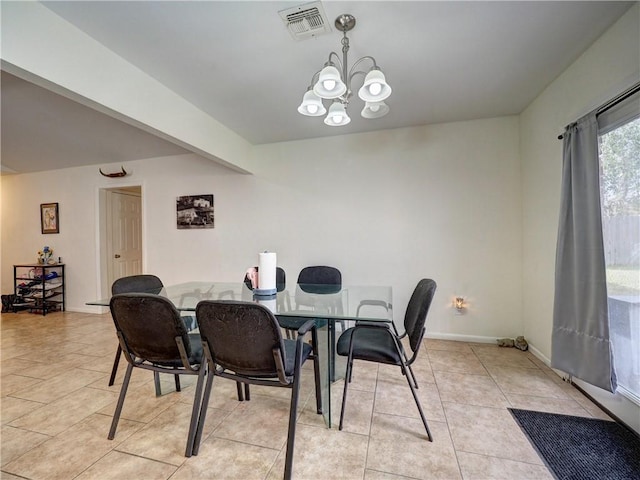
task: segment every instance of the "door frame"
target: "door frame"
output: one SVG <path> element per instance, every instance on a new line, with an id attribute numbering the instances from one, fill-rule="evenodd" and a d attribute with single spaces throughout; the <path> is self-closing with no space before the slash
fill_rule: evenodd
<path id="1" fill-rule="evenodd" d="M 98 187 L 98 230 L 97 263 L 99 298 L 105 298 L 110 296 L 109 268 L 110 236 L 110 227 L 107 223 L 107 192 L 112 191 L 120 191 L 125 192 L 129 191 L 133 188 L 139 188 L 141 207 L 141 263 L 143 273 L 146 269 L 146 242 L 145 207 L 144 186 L 139 183 L 134 183 L 130 184 L 123 184 L 115 186 L 102 186 Z"/>

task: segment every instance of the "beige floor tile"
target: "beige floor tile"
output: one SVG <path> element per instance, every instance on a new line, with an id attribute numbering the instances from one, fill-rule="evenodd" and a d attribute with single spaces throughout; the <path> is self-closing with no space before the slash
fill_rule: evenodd
<path id="1" fill-rule="evenodd" d="M 137 387 L 129 387 L 125 399 L 120 419 L 127 419 L 139 422 L 147 423 L 154 418 L 161 414 L 170 406 L 179 401 L 179 393 L 175 392 L 157 397 L 155 391 L 152 380 Z M 97 412 L 106 415 L 113 416 L 117 403 L 117 399 Z M 120 387 L 116 390 L 119 395 Z M 133 369 L 135 370 L 142 371 L 141 369 Z M 150 374 L 147 370 L 145 373 Z"/>
<path id="2" fill-rule="evenodd" d="M 2 398 L 1 403 L 1 412 L 0 416 L 2 424 L 7 424 L 19 418 L 36 410 L 45 405 L 41 403 L 7 396 Z"/>
<path id="3" fill-rule="evenodd" d="M 12 422 L 11 426 L 54 436 L 86 418 L 117 399 L 117 395 L 113 393 L 84 387 L 49 404 L 40 407 Z"/>
<path id="4" fill-rule="evenodd" d="M 251 400 L 243 402 L 230 413 L 214 431 L 212 435 L 218 438 L 222 438 L 264 447 L 279 449 L 284 445 L 287 435 L 290 402 L 286 400 L 256 395 L 252 395 Z"/>
<path id="5" fill-rule="evenodd" d="M 52 402 L 89 384 L 105 376 L 97 372 L 92 372 L 76 368 L 65 372 L 50 378 L 30 387 L 14 392 L 13 396 L 29 400 L 46 403 Z"/>
<path id="6" fill-rule="evenodd" d="M 529 368 L 538 368 L 536 364 L 531 360 L 528 353 L 515 348 L 510 348 L 500 347 L 493 345 L 488 345 L 484 346 L 474 346 L 472 349 L 482 363 L 486 365 L 498 365 L 514 367 Z"/>
<path id="7" fill-rule="evenodd" d="M 353 433 L 364 435 L 369 435 L 370 431 L 375 392 L 372 392 L 352 389 L 349 385 L 347 396 L 346 409 L 344 414 L 343 431 Z M 338 388 L 343 386 L 345 382 L 341 381 L 335 385 L 335 389 L 338 393 L 334 402 L 333 401 L 334 408 L 332 412 L 332 421 L 334 428 L 338 428 L 340 419 L 341 409 L 342 389 Z"/>
<path id="8" fill-rule="evenodd" d="M 446 372 L 435 372 L 436 381 L 439 393 L 442 401 L 481 406 L 490 406 L 494 407 L 501 406 L 508 407 L 509 403 L 492 378 L 488 376 Z"/>
<path id="9" fill-rule="evenodd" d="M 0 478 L 3 480 L 25 480 L 21 477 L 19 477 L 6 472 L 0 472 Z"/>
<path id="10" fill-rule="evenodd" d="M 96 360 L 97 367 L 90 370 L 102 372 L 104 374 L 97 380 L 89 384 L 88 387 L 112 391 L 119 393 L 122 385 L 127 365 L 126 361 L 121 360 L 112 386 L 108 385 L 109 380 L 113 364 L 113 358 L 110 358 L 106 364 L 103 357 Z M 143 385 L 149 385 L 149 389 L 153 389 L 153 373 L 144 369 L 134 368 L 129 385 L 129 389 L 136 389 Z M 89 368 L 83 367 L 85 369 L 89 370 Z"/>
<path id="11" fill-rule="evenodd" d="M 107 440 L 107 436 L 111 418 L 101 415 L 93 415 L 62 433 L 42 443 L 17 459 L 2 467 L 4 471 L 34 480 L 59 480 L 73 478 L 85 470 L 118 445 L 116 441 Z M 119 436 L 117 440 L 127 439 L 141 425 L 123 420 L 119 427 Z"/>
<path id="12" fill-rule="evenodd" d="M 14 374 L 36 378 L 45 379 L 51 377 L 52 375 L 51 371 L 53 366 L 35 360 L 28 363 L 21 359 L 17 358 L 12 358 L 0 361 L 0 372 L 2 380 L 6 375 Z M 39 366 L 46 367 L 50 367 L 45 371 L 44 367 L 42 372 L 37 372 Z M 37 373 L 41 373 L 43 375 L 38 375 Z"/>
<path id="13" fill-rule="evenodd" d="M 414 418 L 419 418 L 419 412 L 409 386 L 404 377 L 400 374 L 400 379 L 405 384 L 389 383 L 379 379 L 374 402 L 374 412 L 395 415 L 399 415 Z M 423 384 L 416 392 L 419 399 L 425 416 L 428 420 L 445 421 L 444 413 L 437 388 L 434 384 Z"/>
<path id="14" fill-rule="evenodd" d="M 541 465 L 541 460 L 507 409 L 473 406 L 446 402 L 443 403 L 450 431 L 456 450 Z"/>
<path id="15" fill-rule="evenodd" d="M 588 398 L 584 396 L 578 391 L 574 389 L 576 393 L 572 394 L 571 397 L 580 405 L 594 418 L 604 420 L 611 421 L 612 419 L 608 414 L 601 409 Z"/>
<path id="16" fill-rule="evenodd" d="M 445 422 L 430 422 L 429 427 L 433 437 L 433 442 L 429 442 L 423 425 L 420 420 L 374 413 L 367 457 L 367 468 L 378 471 L 420 479 L 430 479 L 434 478 L 449 479 L 457 479 L 461 478 L 453 445 Z"/>
<path id="17" fill-rule="evenodd" d="M 435 350 L 441 350 L 458 352 L 465 353 L 472 353 L 472 350 L 468 343 L 463 342 L 435 339 L 426 338 L 422 341 L 424 342 L 424 346 L 428 351 Z"/>
<path id="18" fill-rule="evenodd" d="M 279 452 L 279 449 L 273 449 L 217 438 L 211 436 L 201 444 L 199 454 L 188 459 L 176 472 L 170 480 L 236 480 L 260 480 L 265 479 L 268 473 L 273 466 Z"/>
<path id="19" fill-rule="evenodd" d="M 406 380 L 402 372 L 401 367 L 392 365 L 380 364 L 378 370 L 378 380 L 401 385 L 406 385 Z M 428 361 L 423 362 L 415 361 L 411 368 L 416 378 L 419 387 L 425 384 L 435 384 L 435 378 L 432 370 L 431 365 Z"/>
<path id="20" fill-rule="evenodd" d="M 10 374 L 2 377 L 0 382 L 1 396 L 4 397 L 29 388 L 37 385 L 43 381 L 41 379 L 24 376 L 22 375 Z"/>
<path id="21" fill-rule="evenodd" d="M 487 365 L 487 369 L 492 377 L 503 392 L 506 393 L 556 398 L 569 398 L 568 394 L 564 392 L 560 386 L 554 382 L 543 372 L 538 369 L 499 366 L 491 365 Z"/>
<path id="22" fill-rule="evenodd" d="M 115 355 L 116 350 L 114 346 L 113 350 L 109 349 L 109 353 L 102 356 L 94 357 L 93 360 L 82 365 L 81 364 L 81 368 L 94 371 L 98 371 L 110 375 L 112 371 Z M 124 372 L 126 369 L 126 361 L 123 359 L 120 360 L 118 371 Z"/>
<path id="23" fill-rule="evenodd" d="M 218 377 L 214 379 L 209 403 L 209 407 L 230 412 L 242 404 L 243 402 L 238 401 L 236 383 L 227 379 Z M 180 397 L 180 401 L 183 402 L 192 403 L 195 388 L 186 389 Z M 251 394 L 254 395 L 254 390 L 251 385 Z M 290 394 L 290 390 L 283 388 L 288 394 Z"/>
<path id="24" fill-rule="evenodd" d="M 349 389 L 366 391 L 371 392 L 375 391 L 378 373 L 378 369 L 379 365 L 377 363 L 355 360 L 354 363 L 351 384 L 349 385 Z"/>
<path id="25" fill-rule="evenodd" d="M 585 410 L 579 403 L 572 399 L 540 397 L 523 395 L 510 394 L 506 394 L 507 399 L 513 408 L 560 414 L 572 415 L 576 416 L 591 417 L 592 415 Z"/>
<path id="26" fill-rule="evenodd" d="M 68 356 L 62 357 L 58 355 L 53 355 L 48 361 L 37 354 L 35 361 L 28 357 L 15 358 L 11 360 L 22 364 L 22 371 L 18 370 L 18 374 L 40 379 L 47 380 L 76 368 L 85 368 L 88 364 L 85 362 L 84 364 L 72 361 Z M 29 369 L 24 369 L 26 361 L 29 365 Z M 93 357 L 89 362 L 89 364 L 94 361 Z"/>
<path id="27" fill-rule="evenodd" d="M 406 480 L 410 478 L 405 476 L 397 475 L 385 472 L 381 472 L 369 469 L 368 468 L 365 472 L 364 480 Z"/>
<path id="28" fill-rule="evenodd" d="M 0 459 L 3 466 L 19 457 L 44 442 L 50 439 L 51 437 L 41 434 L 7 426 L 3 426 L 1 430 L 2 443 L 0 451 Z"/>
<path id="29" fill-rule="evenodd" d="M 133 479 L 156 480 L 165 480 L 170 478 L 172 474 L 176 471 L 177 467 L 153 460 L 115 451 L 112 451 L 98 461 L 73 480 L 110 480 Z"/>
<path id="30" fill-rule="evenodd" d="M 317 413 L 317 409 L 315 395 L 313 395 L 308 397 L 304 403 L 300 402 L 298 409 L 299 410 L 298 423 L 303 424 L 320 427 L 325 425 L 324 416 Z M 340 399 L 337 398 L 335 391 L 340 389 L 341 384 L 340 382 L 336 388 L 332 388 L 332 396 L 334 399 L 334 405 L 339 405 Z M 339 407 L 333 407 L 338 409 Z M 335 417 L 335 410 L 334 415 Z"/>
<path id="31" fill-rule="evenodd" d="M 192 410 L 190 406 L 183 403 L 177 402 L 170 406 L 146 425 L 123 442 L 117 447 L 118 451 L 179 466 L 186 460 L 185 452 Z M 205 425 L 203 432 L 203 438 L 207 437 L 221 422 L 228 413 L 209 408 L 207 414 Z"/>
<path id="32" fill-rule="evenodd" d="M 438 371 L 486 375 L 488 374 L 485 369 L 473 352 L 469 353 L 465 352 L 441 350 L 428 350 L 428 355 L 433 371 Z"/>
<path id="33" fill-rule="evenodd" d="M 465 480 L 485 480 L 489 479 L 498 480 L 553 480 L 553 476 L 544 465 L 537 465 L 481 455 L 465 452 L 458 452 L 458 459 L 463 476 Z"/>
<path id="34" fill-rule="evenodd" d="M 297 480 L 319 480 L 328 479 L 359 480 L 363 478 L 367 453 L 368 437 L 337 430 L 303 425 L 297 425 L 293 466 L 293 477 Z M 270 480 L 281 479 L 284 473 L 285 455 L 285 448 L 283 448 L 273 468 L 266 478 Z"/>

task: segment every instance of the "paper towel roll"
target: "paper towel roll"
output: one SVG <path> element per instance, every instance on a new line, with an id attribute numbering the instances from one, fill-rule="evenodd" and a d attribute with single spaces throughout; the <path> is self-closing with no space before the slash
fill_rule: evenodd
<path id="1" fill-rule="evenodd" d="M 257 303 L 266 307 L 273 313 L 276 314 L 277 312 L 277 305 L 275 296 L 274 294 L 274 298 L 270 298 L 271 296 L 262 297 L 266 299 L 259 299 L 258 298 Z"/>
<path id="2" fill-rule="evenodd" d="M 264 252 L 259 254 L 258 285 L 258 293 L 262 292 L 267 293 L 275 293 L 276 289 L 276 268 L 277 260 L 275 252 Z"/>

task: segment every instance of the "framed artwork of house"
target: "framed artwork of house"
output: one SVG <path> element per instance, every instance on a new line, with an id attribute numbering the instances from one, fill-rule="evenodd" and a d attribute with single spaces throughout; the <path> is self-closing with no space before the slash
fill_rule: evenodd
<path id="1" fill-rule="evenodd" d="M 213 194 L 203 194 L 199 195 L 181 196 L 177 198 L 177 229 L 191 229 L 214 228 L 214 198 Z"/>

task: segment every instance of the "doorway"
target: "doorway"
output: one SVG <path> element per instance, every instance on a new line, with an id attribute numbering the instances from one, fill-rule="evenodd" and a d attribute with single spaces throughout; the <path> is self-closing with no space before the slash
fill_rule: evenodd
<path id="1" fill-rule="evenodd" d="M 109 188 L 101 189 L 101 203 L 102 229 L 101 242 L 102 288 L 102 295 L 110 295 L 110 288 L 114 281 L 121 277 L 140 274 L 143 272 L 142 260 L 143 256 L 142 245 L 142 193 L 140 185 L 127 187 Z"/>

